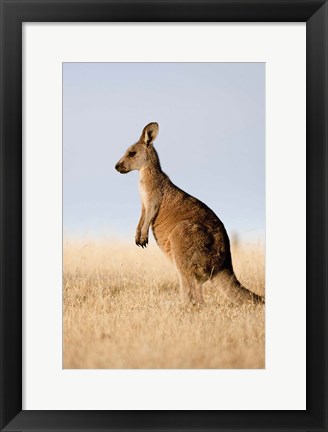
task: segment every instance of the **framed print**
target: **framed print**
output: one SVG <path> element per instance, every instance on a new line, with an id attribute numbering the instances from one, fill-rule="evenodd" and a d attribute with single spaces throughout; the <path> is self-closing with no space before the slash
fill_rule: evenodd
<path id="1" fill-rule="evenodd" d="M 63 369 L 263 369 L 265 365 L 265 335 L 263 295 L 264 283 L 264 113 L 265 63 L 170 63 L 166 62 L 126 63 L 72 63 L 63 63 L 63 263 L 64 267 L 63 306 Z M 135 173 L 124 177 L 121 186 L 117 174 L 138 171 L 148 190 L 140 195 L 159 196 L 151 205 L 159 206 L 153 226 L 154 240 L 150 230 L 141 235 L 142 219 L 135 239 L 134 230 L 138 221 L 134 221 L 135 189 L 126 190 L 125 179 L 130 180 Z M 244 210 L 233 225 L 243 227 L 241 231 L 220 222 L 209 207 L 174 184 L 169 175 L 170 170 L 175 182 L 199 193 L 207 203 L 212 200 L 214 207 L 219 194 L 222 206 L 234 196 Z M 143 138 L 122 151 L 115 162 L 116 143 L 123 139 L 124 130 L 130 122 L 143 123 L 144 136 L 152 135 L 154 141 L 146 145 Z M 217 311 L 217 304 L 227 304 L 215 296 L 220 294 L 216 284 L 221 284 L 230 300 L 245 306 L 249 304 L 252 318 L 245 324 L 245 311 L 241 308 L 240 323 L 234 316 L 234 327 L 230 326 L 230 308 Z M 216 133 L 231 146 L 232 153 L 242 153 L 247 147 L 247 157 L 235 158 L 240 166 L 232 168 L 219 162 L 225 155 Z M 231 246 L 235 259 L 233 271 L 228 251 L 217 257 L 217 249 L 228 247 L 224 229 L 232 233 Z M 98 123 L 97 135 L 106 137 L 109 127 L 113 132 L 110 145 L 106 140 L 93 140 L 95 125 L 100 116 L 108 120 Z M 192 245 L 195 237 L 209 245 L 205 250 L 185 245 L 189 233 Z M 221 181 L 213 175 L 219 164 L 223 182 L 221 194 L 216 190 Z M 184 234 L 174 247 L 171 231 L 178 232 L 180 226 Z M 88 170 L 97 169 L 85 176 L 85 155 L 94 159 Z M 174 132 L 165 133 L 166 123 L 175 123 L 178 116 L 179 120 Z M 95 317 L 99 338 L 90 329 L 90 317 Z M 194 214 L 184 226 L 179 222 L 185 212 Z M 195 184 L 185 177 L 187 171 L 197 173 Z M 77 328 L 81 312 L 85 316 L 87 325 Z M 213 163 L 198 164 L 201 156 L 205 162 L 207 154 L 211 154 Z M 179 287 L 173 263 L 179 263 L 177 278 L 183 280 Z M 215 127 L 204 130 L 202 118 Z M 201 148 L 189 146 L 194 139 L 202 143 Z M 252 128 L 252 140 L 247 140 L 246 129 Z M 235 107 L 246 104 L 248 109 L 240 109 L 240 118 Z M 172 162 L 162 169 L 162 157 Z M 89 104 L 80 110 L 80 103 L 87 99 Z M 94 294 L 94 286 L 101 288 L 102 294 Z M 250 260 L 256 265 L 247 264 L 248 274 L 242 269 Z M 146 123 L 151 116 L 162 120 Z M 149 291 L 154 302 L 143 297 Z M 167 217 L 171 217 L 169 228 L 165 230 Z M 175 219 L 177 205 L 182 215 Z M 170 261 L 155 246 L 157 242 Z M 211 192 L 199 187 L 207 183 Z M 199 128 L 192 128 L 188 125 L 198 122 Z M 217 100 L 226 110 L 219 111 Z M 226 126 L 229 121 L 240 129 Z M 215 228 L 207 230 L 208 223 L 213 223 Z M 115 114 L 121 107 L 126 114 Z M 140 102 L 143 98 L 148 100 L 141 108 Z M 93 233 L 89 232 L 90 222 L 96 217 L 92 223 Z M 210 246 L 216 235 L 218 244 Z M 110 210 L 101 206 L 110 202 Z M 238 273 L 244 277 L 243 282 L 239 282 Z M 77 136 L 83 124 L 84 132 Z M 252 208 L 257 214 L 247 214 Z M 232 216 L 226 215 L 226 221 L 232 220 Z M 116 171 L 108 168 L 116 164 Z M 102 176 L 97 176 L 101 165 Z M 158 144 L 165 141 L 164 149 Z M 222 278 L 230 279 L 225 285 Z M 200 333 L 193 332 L 198 326 Z M 194 256 L 199 256 L 193 265 Z M 243 250 L 244 243 L 250 244 Z"/>
<path id="2" fill-rule="evenodd" d="M 2 0 L 1 5 L 1 164 L 1 394 L 1 430 L 183 430 L 325 430 L 327 389 L 326 201 L 327 193 L 327 1 L 265 2 L 115 2 L 109 1 L 13 2 Z M 120 175 L 139 170 L 140 217 L 136 174 Z"/>

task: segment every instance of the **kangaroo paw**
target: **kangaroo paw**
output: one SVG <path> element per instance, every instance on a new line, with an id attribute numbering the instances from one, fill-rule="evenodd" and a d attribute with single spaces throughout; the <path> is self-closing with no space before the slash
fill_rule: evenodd
<path id="1" fill-rule="evenodd" d="M 135 241 L 137 246 L 141 246 L 143 248 L 147 247 L 148 243 L 148 236 L 144 237 L 140 236 L 138 239 L 137 236 Z"/>

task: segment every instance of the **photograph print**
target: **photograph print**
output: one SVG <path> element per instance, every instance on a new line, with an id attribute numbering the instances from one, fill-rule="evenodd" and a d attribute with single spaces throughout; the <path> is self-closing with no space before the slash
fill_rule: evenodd
<path id="1" fill-rule="evenodd" d="M 63 369 L 265 369 L 265 63 L 63 63 L 62 73 L 63 91 Z"/>

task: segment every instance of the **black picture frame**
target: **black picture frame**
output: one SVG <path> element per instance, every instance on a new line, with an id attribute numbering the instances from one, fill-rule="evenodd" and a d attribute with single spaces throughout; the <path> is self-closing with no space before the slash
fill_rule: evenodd
<path id="1" fill-rule="evenodd" d="M 0 306 L 1 310 L 0 335 L 1 350 L 0 357 L 1 396 L 0 417 L 0 430 L 5 431 L 70 431 L 74 430 L 93 431 L 191 430 L 246 431 L 328 431 L 327 364 L 328 341 L 327 324 L 327 183 L 328 43 L 328 9 L 327 0 L 182 0 L 175 1 L 107 0 L 1 0 L 1 164 L 0 172 L 1 186 L 1 264 Z M 115 22 L 284 22 L 306 22 L 307 39 L 306 43 L 307 103 L 306 129 L 307 149 L 307 181 L 306 185 L 307 203 L 307 278 L 307 409 L 303 411 L 22 411 L 22 22 Z"/>

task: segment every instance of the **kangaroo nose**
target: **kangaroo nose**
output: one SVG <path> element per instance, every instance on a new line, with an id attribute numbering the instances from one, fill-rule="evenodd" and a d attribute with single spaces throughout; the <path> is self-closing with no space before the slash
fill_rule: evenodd
<path id="1" fill-rule="evenodd" d="M 119 169 L 120 165 L 119 163 L 116 163 L 115 168 L 117 171 Z"/>

